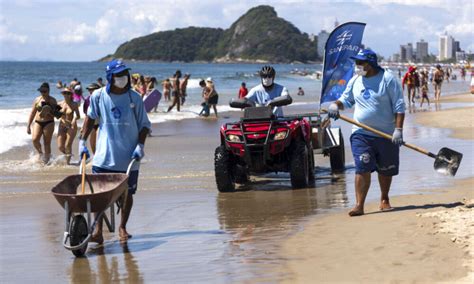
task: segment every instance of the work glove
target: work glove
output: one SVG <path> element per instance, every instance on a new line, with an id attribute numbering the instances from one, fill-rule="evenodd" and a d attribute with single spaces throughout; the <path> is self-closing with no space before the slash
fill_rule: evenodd
<path id="1" fill-rule="evenodd" d="M 79 154 L 79 159 L 81 159 L 82 161 L 83 154 L 86 154 L 86 160 L 90 158 L 90 154 L 86 145 L 86 140 L 82 139 L 80 139 L 79 142 L 78 152 Z"/>
<path id="2" fill-rule="evenodd" d="M 392 143 L 396 144 L 396 145 L 400 146 L 404 143 L 403 138 L 403 129 L 401 128 L 395 128 L 395 129 L 392 135 Z"/>
<path id="3" fill-rule="evenodd" d="M 135 159 L 139 161 L 143 158 L 145 154 L 144 151 L 144 144 L 138 143 L 132 155 L 132 159 Z"/>
<path id="4" fill-rule="evenodd" d="M 337 104 L 335 103 L 331 103 L 328 108 L 328 116 L 333 119 L 336 120 L 339 118 L 339 108 Z"/>

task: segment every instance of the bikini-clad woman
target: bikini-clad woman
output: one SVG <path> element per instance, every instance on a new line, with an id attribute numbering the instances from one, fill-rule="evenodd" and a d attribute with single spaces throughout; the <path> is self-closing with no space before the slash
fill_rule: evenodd
<path id="1" fill-rule="evenodd" d="M 54 114 L 57 109 L 57 103 L 56 99 L 50 96 L 49 83 L 45 82 L 37 90 L 42 94 L 35 98 L 29 118 L 27 126 L 27 133 L 32 135 L 33 144 L 39 155 L 39 157 L 45 164 L 49 162 L 51 155 L 51 142 L 54 131 Z M 43 153 L 41 142 L 40 142 L 42 136 L 43 137 L 44 149 Z"/>
<path id="2" fill-rule="evenodd" d="M 59 151 L 65 154 L 66 160 L 68 164 L 70 163 L 72 150 L 72 145 L 75 137 L 77 133 L 77 120 L 80 119 L 79 107 L 78 103 L 74 102 L 72 98 L 72 90 L 68 88 L 64 88 L 61 93 L 64 97 L 64 101 L 58 102 L 61 109 L 62 116 L 60 118 L 57 137 L 57 142 Z"/>

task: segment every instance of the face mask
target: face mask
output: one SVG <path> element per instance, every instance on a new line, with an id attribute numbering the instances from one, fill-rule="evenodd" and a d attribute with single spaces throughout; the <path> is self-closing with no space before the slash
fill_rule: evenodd
<path id="1" fill-rule="evenodd" d="M 262 82 L 263 86 L 268 87 L 272 85 L 273 83 L 273 78 L 262 78 Z"/>
<path id="2" fill-rule="evenodd" d="M 128 84 L 128 76 L 123 76 L 119 77 L 115 77 L 114 80 L 114 84 L 117 88 L 122 89 Z"/>
<path id="3" fill-rule="evenodd" d="M 362 76 L 366 76 L 367 72 L 367 71 L 364 70 L 364 66 L 362 65 L 355 65 L 355 67 L 354 72 L 358 75 Z"/>

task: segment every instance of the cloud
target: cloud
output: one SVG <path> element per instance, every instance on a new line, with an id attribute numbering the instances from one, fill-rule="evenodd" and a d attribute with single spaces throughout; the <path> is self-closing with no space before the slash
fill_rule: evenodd
<path id="1" fill-rule="evenodd" d="M 18 44 L 26 44 L 28 41 L 28 36 L 11 32 L 10 25 L 6 20 L 4 17 L 0 17 L 0 43 L 5 43 L 5 44 L 9 43 Z"/>

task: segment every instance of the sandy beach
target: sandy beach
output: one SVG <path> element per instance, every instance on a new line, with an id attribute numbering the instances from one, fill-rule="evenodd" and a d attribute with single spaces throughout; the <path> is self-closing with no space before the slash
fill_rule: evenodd
<path id="1" fill-rule="evenodd" d="M 431 194 L 422 193 L 395 197 L 390 200 L 395 210 L 387 212 L 378 211 L 378 202 L 369 203 L 364 216 L 354 218 L 348 217 L 346 211 L 325 217 L 308 221 L 303 230 L 290 238 L 283 245 L 282 254 L 288 258 L 287 268 L 290 274 L 285 283 L 323 283 L 327 282 L 364 283 L 474 283 L 474 209 L 468 205 L 473 203 L 474 178 L 462 179 L 453 179 L 451 185 L 430 189 Z M 470 143 L 472 152 L 474 107 L 441 110 L 436 112 L 420 112 L 415 115 L 417 123 L 433 127 L 450 128 L 452 136 L 466 140 Z M 441 102 L 473 102 L 473 95 L 463 94 L 443 98 Z M 471 167 L 472 173 L 472 164 L 464 164 L 463 167 Z"/>
<path id="2" fill-rule="evenodd" d="M 331 174 L 327 157 L 316 156 L 316 186 L 293 191 L 287 174 L 268 174 L 240 187 L 237 193 L 225 194 L 217 192 L 214 177 L 214 150 L 219 144 L 219 125 L 238 119 L 240 112 L 221 113 L 219 119 L 190 119 L 153 124 L 153 136 L 148 138 L 141 167 L 139 186 L 128 228 L 133 237 L 125 244 L 119 242 L 117 233 L 105 232 L 105 245 L 90 244 L 85 258 L 76 258 L 61 245 L 65 221 L 64 211 L 50 193 L 51 188 L 68 175 L 77 174 L 78 168 L 57 162 L 45 167 L 35 164 L 30 157 L 32 146 L 19 147 L 0 155 L 0 219 L 0 282 L 5 283 L 40 281 L 50 283 L 129 282 L 227 283 L 284 282 L 300 283 L 337 281 L 354 282 L 449 282 L 467 277 L 469 256 L 464 246 L 468 245 L 473 228 L 467 222 L 461 233 L 445 233 L 444 225 L 453 222 L 431 216 L 419 216 L 425 213 L 436 214 L 443 218 L 454 215 L 454 210 L 472 215 L 472 209 L 465 210 L 461 201 L 472 196 L 472 141 L 448 137 L 455 132 L 440 125 L 425 126 L 414 120 L 433 115 L 443 121 L 449 112 L 458 113 L 458 106 L 444 101 L 440 112 L 435 107 L 410 115 L 406 124 L 407 135 L 417 143 L 435 149 L 445 144 L 464 153 L 465 159 L 455 179 L 440 176 L 432 170 L 432 160 L 408 151 L 402 151 L 401 155 L 405 162 L 394 190 L 394 195 L 418 194 L 393 198 L 394 211 L 378 214 L 375 204 L 368 204 L 366 216 L 352 219 L 345 214 L 354 201 L 353 182 L 354 170 L 348 141 L 346 144 L 346 172 L 336 177 Z M 314 104 L 302 104 L 288 107 L 288 114 L 314 112 Z M 346 137 L 350 135 L 350 124 L 337 122 Z M 369 193 L 369 200 L 377 199 L 378 187 L 373 187 Z M 458 119 L 458 115 L 450 115 L 449 119 Z M 429 124 L 439 120 L 430 118 Z M 361 268 L 366 273 L 356 273 Z M 24 272 L 28 262 L 28 273 Z"/>

